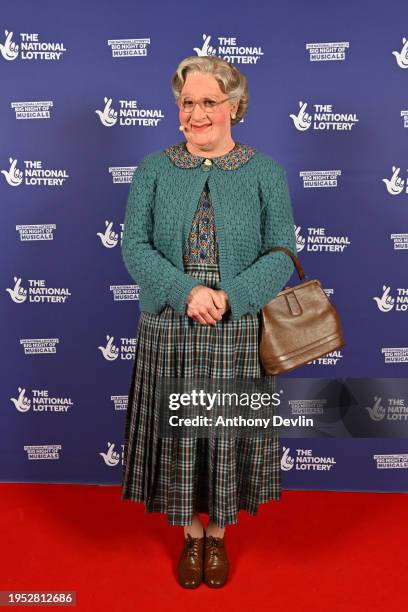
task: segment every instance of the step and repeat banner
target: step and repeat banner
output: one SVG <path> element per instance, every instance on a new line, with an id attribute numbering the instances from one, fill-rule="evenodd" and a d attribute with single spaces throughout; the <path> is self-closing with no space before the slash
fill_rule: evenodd
<path id="1" fill-rule="evenodd" d="M 124 213 L 133 172 L 145 155 L 183 140 L 170 82 L 178 63 L 187 56 L 216 55 L 239 67 L 248 78 L 250 95 L 249 113 L 232 130 L 233 138 L 273 157 L 286 168 L 295 218 L 299 258 L 309 278 L 318 278 L 341 315 L 346 346 L 280 378 L 281 408 L 292 426 L 281 431 L 283 487 L 289 489 L 365 491 L 408 491 L 408 197 L 407 182 L 408 96 L 408 7 L 403 1 L 376 6 L 368 2 L 330 4 L 319 0 L 305 7 L 299 0 L 284 6 L 269 2 L 197 5 L 182 2 L 146 1 L 33 2 L 11 2 L 1 8 L 0 49 L 1 103 L 0 192 L 2 213 L 1 302 L 3 327 L 0 480 L 4 482 L 51 482 L 121 484 L 124 426 L 139 323 L 139 288 L 125 270 L 121 255 Z M 315 418 L 315 428 L 303 427 L 307 418 Z M 299 282 L 295 273 L 289 284 Z"/>

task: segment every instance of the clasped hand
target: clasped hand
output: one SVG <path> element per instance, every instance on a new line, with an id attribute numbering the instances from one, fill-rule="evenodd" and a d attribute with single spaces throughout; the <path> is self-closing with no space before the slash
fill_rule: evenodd
<path id="1" fill-rule="evenodd" d="M 215 325 L 217 321 L 221 320 L 223 315 L 230 307 L 227 293 L 223 289 L 215 290 L 203 285 L 197 285 L 190 291 L 187 302 L 186 314 L 196 321 L 202 324 L 211 324 Z"/>

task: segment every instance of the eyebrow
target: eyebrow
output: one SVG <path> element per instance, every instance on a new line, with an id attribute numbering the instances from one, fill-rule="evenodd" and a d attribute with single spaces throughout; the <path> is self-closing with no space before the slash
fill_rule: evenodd
<path id="1" fill-rule="evenodd" d="M 218 97 L 218 94 L 207 94 L 203 96 L 203 98 L 208 97 Z M 182 92 L 181 97 L 188 97 L 186 96 L 192 97 L 192 95 L 188 93 L 183 93 Z"/>

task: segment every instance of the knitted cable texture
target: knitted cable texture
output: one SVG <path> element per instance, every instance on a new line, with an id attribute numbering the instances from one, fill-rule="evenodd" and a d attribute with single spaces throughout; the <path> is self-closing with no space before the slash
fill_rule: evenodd
<path id="1" fill-rule="evenodd" d="M 232 169 L 226 169 L 215 163 L 209 168 L 198 161 L 194 167 L 182 168 L 176 165 L 163 150 L 146 155 L 135 170 L 130 187 L 125 214 L 122 248 L 123 261 L 130 275 L 139 286 L 140 310 L 158 314 L 168 303 L 178 314 L 185 315 L 188 296 L 193 287 L 200 284 L 200 280 L 185 273 L 183 265 L 183 250 L 203 187 L 207 180 L 214 209 L 219 252 L 220 280 L 217 286 L 227 292 L 231 308 L 230 319 L 237 319 L 248 313 L 254 314 L 275 297 L 287 283 L 293 273 L 294 263 L 284 252 L 264 253 L 272 246 L 285 246 L 296 254 L 296 239 L 291 201 L 285 168 L 270 156 L 257 151 L 245 162 Z"/>

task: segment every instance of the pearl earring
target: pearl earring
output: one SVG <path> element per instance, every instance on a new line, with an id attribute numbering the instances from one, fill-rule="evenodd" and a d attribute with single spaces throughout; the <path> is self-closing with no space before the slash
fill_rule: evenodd
<path id="1" fill-rule="evenodd" d="M 236 114 L 235 113 L 231 115 L 231 118 L 234 119 L 236 118 Z"/>

